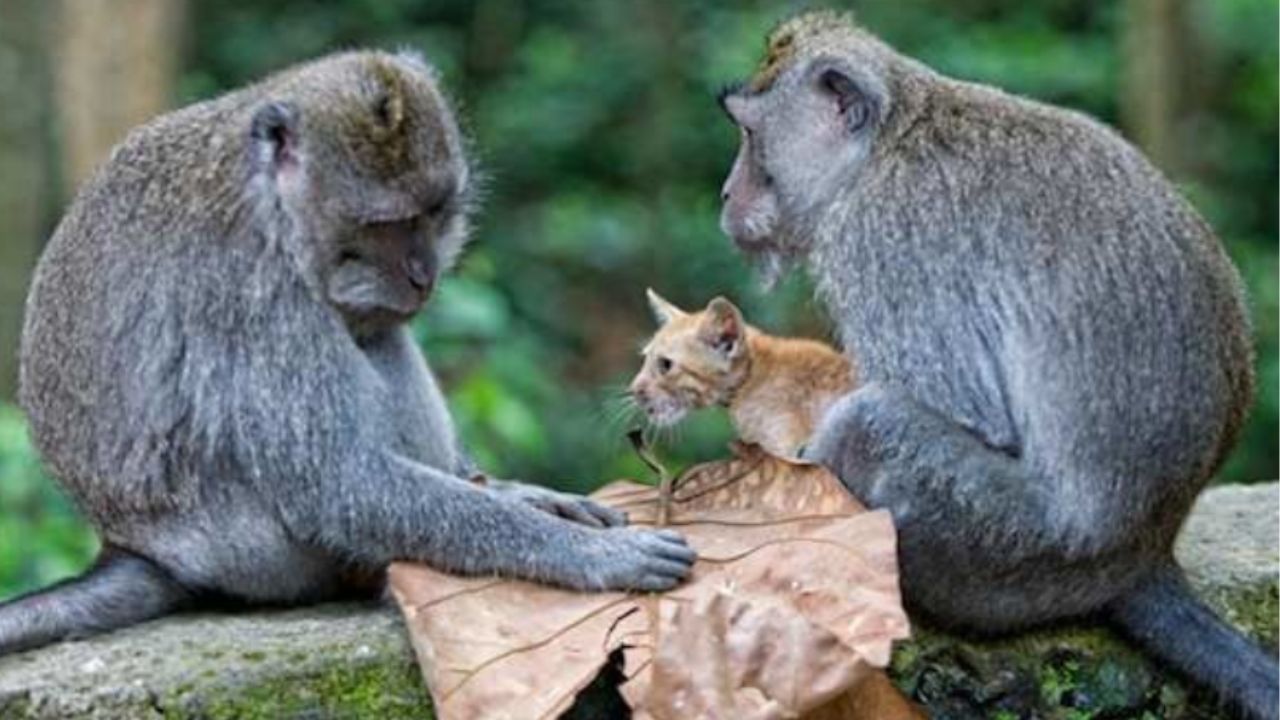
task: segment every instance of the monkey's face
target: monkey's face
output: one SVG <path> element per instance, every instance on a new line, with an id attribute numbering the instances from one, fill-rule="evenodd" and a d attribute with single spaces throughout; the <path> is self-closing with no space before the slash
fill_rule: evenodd
<path id="1" fill-rule="evenodd" d="M 421 215 L 402 219 L 372 222 L 360 225 L 338 243 L 338 255 L 326 277 L 325 288 L 329 302 L 350 318 L 366 322 L 384 317 L 391 322 L 401 322 L 416 313 L 428 299 L 437 281 L 440 261 L 426 225 L 429 221 Z"/>
<path id="2" fill-rule="evenodd" d="M 871 70 L 848 57 L 820 54 L 791 60 L 783 69 L 771 68 L 766 86 L 759 81 L 729 89 L 720 95 L 720 104 L 740 133 L 740 147 L 722 191 L 721 228 L 740 248 L 748 252 L 794 254 L 807 250 L 816 212 L 830 205 L 841 193 L 854 185 L 868 157 L 886 106 L 886 92 Z"/>
<path id="3" fill-rule="evenodd" d="M 413 56 L 359 53 L 303 69 L 299 81 L 281 92 L 289 99 L 269 103 L 255 115 L 254 138 L 280 208 L 288 215 L 291 232 L 286 236 L 303 275 L 328 304 L 337 309 L 352 327 L 365 331 L 405 322 L 425 304 L 442 272 L 448 269 L 465 241 L 469 171 L 456 123 L 425 64 Z"/>

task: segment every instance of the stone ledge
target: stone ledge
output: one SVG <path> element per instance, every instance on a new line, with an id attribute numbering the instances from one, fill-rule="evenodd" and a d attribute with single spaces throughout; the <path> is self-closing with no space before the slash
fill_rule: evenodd
<path id="1" fill-rule="evenodd" d="M 164 619 L 101 637 L 66 643 L 0 660 L 0 718 L 92 718 L 97 719 L 208 718 L 212 720 L 299 718 L 429 718 L 428 699 L 398 614 L 393 608 L 372 604 L 336 604 L 303 609 L 242 614 L 191 614 Z"/>
<path id="2" fill-rule="evenodd" d="M 0 659 L 0 719 L 113 718 L 430 718 L 426 696 L 397 612 L 386 606 L 346 604 L 294 610 L 230 614 L 194 614 L 165 619 L 113 634 Z M 894 654 L 894 677 L 905 690 L 928 705 L 937 717 L 958 718 L 1217 717 L 1211 702 L 1193 693 L 1102 628 L 1063 628 L 993 643 L 972 643 L 923 630 Z M 1177 546 L 1178 555 L 1201 595 L 1244 631 L 1274 647 L 1277 639 L 1277 569 L 1280 562 L 1280 484 L 1213 488 L 1201 498 Z"/>
<path id="3" fill-rule="evenodd" d="M 956 720 L 1014 720 L 1028 717 L 1069 720 L 1089 718 L 1194 719 L 1229 718 L 1205 692 L 1189 689 L 1174 674 L 1150 661 L 1106 628 L 1094 626 L 1067 626 L 992 642 L 973 642 L 916 627 L 913 638 L 896 649 L 891 674 L 898 686 L 931 709 L 935 716 Z M 1219 486 L 1202 494 L 1176 545 L 1176 555 L 1201 597 L 1236 627 L 1274 650 L 1277 644 L 1278 602 L 1277 577 L 1280 573 L 1280 484 L 1273 483 L 1251 486 Z"/>

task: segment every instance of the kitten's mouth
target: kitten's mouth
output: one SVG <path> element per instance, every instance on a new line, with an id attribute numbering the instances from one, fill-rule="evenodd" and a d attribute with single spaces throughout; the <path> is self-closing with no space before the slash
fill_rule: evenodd
<path id="1" fill-rule="evenodd" d="M 649 422 L 654 425 L 660 427 L 668 427 L 674 425 L 684 418 L 687 412 L 685 408 L 673 405 L 667 405 L 652 405 L 644 407 L 644 411 Z"/>

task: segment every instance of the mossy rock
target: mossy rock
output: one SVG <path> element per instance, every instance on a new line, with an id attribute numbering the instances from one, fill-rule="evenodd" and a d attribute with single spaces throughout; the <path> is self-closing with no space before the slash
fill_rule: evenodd
<path id="1" fill-rule="evenodd" d="M 927 707 L 934 718 L 1013 720 L 1017 719 L 1070 720 L 1098 719 L 1193 720 L 1230 717 L 1202 690 L 1190 688 L 1174 672 L 1151 661 L 1105 627 L 1079 625 L 1045 630 L 998 641 L 980 641 L 958 638 L 917 626 L 912 639 L 896 648 L 890 674 L 902 690 Z M 1176 554 L 1200 596 L 1231 623 L 1274 651 L 1277 644 L 1278 593 L 1277 582 L 1280 560 L 1276 529 L 1280 521 L 1280 486 L 1274 484 L 1216 487 L 1203 495 L 1179 539 Z"/>
<path id="2" fill-rule="evenodd" d="M 0 659 L 0 718 L 45 719 L 51 718 L 261 720 L 300 718 L 375 718 L 392 720 L 430 718 L 429 701 L 397 611 L 382 605 L 344 604 L 275 612 L 185 615 L 169 618 L 97 638 L 61 644 L 30 653 Z"/>
<path id="3" fill-rule="evenodd" d="M 0 659 L 0 720 L 204 718 L 211 720 L 370 718 L 378 720 L 431 717 L 429 700 L 397 611 L 381 604 L 344 604 L 280 611 L 176 616 L 111 634 Z M 967 641 L 918 628 L 915 637 L 896 651 L 891 673 L 900 686 L 939 718 L 1079 720 L 1085 718 L 1199 719 L 1223 717 L 1210 699 L 1186 686 L 1102 627 L 1072 627 L 1040 632 L 995 642 Z M 1274 648 L 1277 634 L 1277 509 L 1280 505 L 1280 486 L 1219 487 L 1205 494 L 1179 540 L 1178 554 L 1199 592 L 1232 622 Z M 574 718 L 618 717 L 618 699 L 610 686 L 618 680 L 604 677 L 580 704 Z"/>

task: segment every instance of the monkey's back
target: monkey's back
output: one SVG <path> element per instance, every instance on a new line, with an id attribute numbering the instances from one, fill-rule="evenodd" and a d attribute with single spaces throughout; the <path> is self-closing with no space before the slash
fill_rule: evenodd
<path id="1" fill-rule="evenodd" d="M 1108 512 L 1156 512 L 1179 516 L 1222 459 L 1242 424 L 1252 391 L 1252 345 L 1240 281 L 1216 236 L 1155 168 L 1115 132 L 1078 113 L 1047 106 L 987 88 L 931 76 L 913 88 L 924 96 L 919 117 L 902 119 L 848 195 L 849 207 L 826 232 L 840 237 L 819 250 L 818 266 L 859 269 L 837 277 L 821 272 L 823 291 L 842 307 L 846 345 L 856 350 L 867 380 L 903 386 L 995 445 L 1028 458 L 1050 477 L 1090 476 L 1096 487 L 1078 490 L 1083 505 L 1109 495 L 1120 498 Z M 1081 387 L 1097 396 L 1080 397 Z"/>
<path id="2" fill-rule="evenodd" d="M 175 380 L 192 350 L 183 334 L 195 314 L 215 315 L 219 308 L 209 302 L 219 285 L 193 273 L 216 274 L 226 269 L 227 241 L 219 239 L 250 210 L 234 186 L 242 176 L 242 141 L 237 122 L 257 93 L 251 88 L 165 114 L 131 131 L 79 190 L 37 263 L 28 299 L 20 353 L 20 401 L 29 418 L 33 439 L 50 469 L 90 518 L 98 522 L 120 515 L 145 512 L 183 502 L 172 469 L 155 465 L 165 460 L 164 438 L 191 412 L 187 398 L 178 397 Z M 229 299 L 236 295 L 234 288 L 222 285 Z"/>

